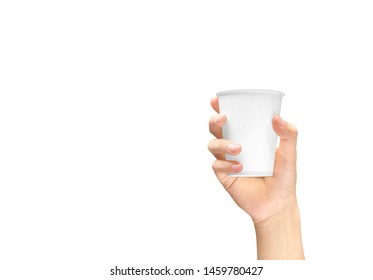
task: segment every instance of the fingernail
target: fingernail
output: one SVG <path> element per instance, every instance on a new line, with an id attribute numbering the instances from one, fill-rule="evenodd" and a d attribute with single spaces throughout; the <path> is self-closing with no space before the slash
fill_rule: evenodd
<path id="1" fill-rule="evenodd" d="M 285 128 L 286 124 L 286 120 L 285 122 L 279 115 L 279 124 L 282 129 Z"/>
<path id="2" fill-rule="evenodd" d="M 236 153 L 239 149 L 240 146 L 235 144 L 229 144 L 227 148 L 229 153 Z"/>
<path id="3" fill-rule="evenodd" d="M 242 165 L 240 164 L 236 164 L 232 165 L 232 170 L 235 172 L 240 172 L 242 168 Z"/>

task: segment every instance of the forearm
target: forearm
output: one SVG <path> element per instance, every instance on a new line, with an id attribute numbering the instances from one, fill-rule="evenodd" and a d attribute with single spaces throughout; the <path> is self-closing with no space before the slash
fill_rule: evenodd
<path id="1" fill-rule="evenodd" d="M 304 259 L 304 257 L 301 234 L 300 217 L 298 206 L 296 202 L 294 202 L 288 207 L 266 220 L 254 223 L 256 232 L 257 246 L 257 256 L 259 260 L 299 260 Z"/>

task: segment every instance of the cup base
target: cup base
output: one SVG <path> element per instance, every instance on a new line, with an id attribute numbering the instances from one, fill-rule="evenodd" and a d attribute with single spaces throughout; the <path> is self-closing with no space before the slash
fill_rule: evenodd
<path id="1" fill-rule="evenodd" d="M 252 171 L 250 172 L 242 172 L 235 174 L 228 174 L 229 177 L 271 177 L 273 176 L 273 172 L 271 171 Z"/>

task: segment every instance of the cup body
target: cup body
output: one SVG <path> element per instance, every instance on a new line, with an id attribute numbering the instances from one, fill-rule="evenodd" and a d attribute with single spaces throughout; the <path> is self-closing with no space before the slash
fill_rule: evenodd
<path id="1" fill-rule="evenodd" d="M 262 177 L 273 176 L 274 163 L 276 148 L 277 136 L 273 129 L 272 120 L 276 114 L 280 114 L 282 98 L 284 94 L 278 91 L 266 90 L 231 90 L 217 93 L 219 104 L 220 112 L 225 114 L 227 118 L 227 122 L 222 128 L 223 138 L 241 145 L 242 149 L 239 155 L 226 155 L 226 160 L 233 160 L 241 162 L 243 166 L 243 170 L 239 173 L 235 174 L 229 174 L 229 176 L 240 177 Z"/>

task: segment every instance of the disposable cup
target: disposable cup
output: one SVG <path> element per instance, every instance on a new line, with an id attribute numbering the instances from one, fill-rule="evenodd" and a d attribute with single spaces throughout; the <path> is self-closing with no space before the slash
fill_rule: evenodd
<path id="1" fill-rule="evenodd" d="M 276 148 L 277 136 L 273 129 L 272 120 L 275 115 L 280 113 L 283 93 L 276 91 L 259 89 L 234 90 L 224 91 L 217 93 L 220 111 L 225 114 L 227 118 L 227 122 L 222 128 L 223 138 L 239 144 L 243 147 L 238 155 L 230 155 L 226 154 L 226 160 L 234 160 L 242 163 L 243 167 L 241 173 L 229 174 L 229 176 L 240 177 L 262 177 L 273 176 L 274 163 Z"/>

